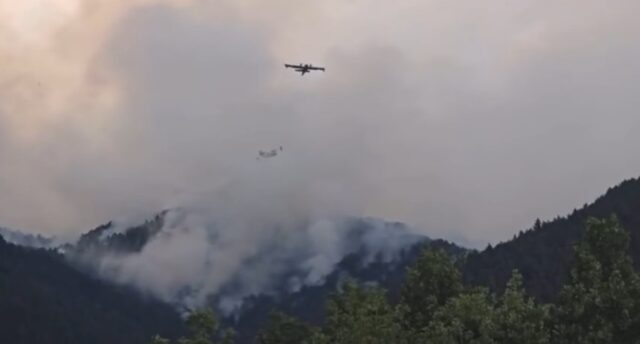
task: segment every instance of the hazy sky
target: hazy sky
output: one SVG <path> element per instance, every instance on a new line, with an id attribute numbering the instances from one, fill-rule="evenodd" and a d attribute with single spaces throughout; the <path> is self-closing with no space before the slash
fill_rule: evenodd
<path id="1" fill-rule="evenodd" d="M 239 193 L 260 203 L 281 202 L 282 212 L 307 213 L 339 212 L 398 220 L 424 228 L 425 233 L 474 245 L 510 238 L 513 233 L 530 226 L 537 217 L 548 219 L 589 202 L 622 179 L 640 175 L 640 100 L 637 83 L 640 78 L 640 2 L 633 0 L 600 1 L 584 0 L 429 0 L 392 2 L 379 0 L 267 1 L 235 0 L 152 1 L 110 0 L 0 0 L 0 225 L 46 233 L 80 232 L 113 218 L 141 218 L 167 207 Z M 327 72 L 301 76 L 283 68 L 284 63 L 308 62 L 327 66 Z M 257 150 L 283 145 L 286 151 L 274 160 L 255 161 Z"/>

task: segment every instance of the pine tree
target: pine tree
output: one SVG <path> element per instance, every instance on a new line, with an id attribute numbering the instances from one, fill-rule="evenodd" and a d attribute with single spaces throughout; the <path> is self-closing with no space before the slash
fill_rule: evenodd
<path id="1" fill-rule="evenodd" d="M 533 229 L 535 231 L 537 231 L 541 229 L 542 228 L 542 224 L 539 218 L 537 218 L 534 224 Z"/>

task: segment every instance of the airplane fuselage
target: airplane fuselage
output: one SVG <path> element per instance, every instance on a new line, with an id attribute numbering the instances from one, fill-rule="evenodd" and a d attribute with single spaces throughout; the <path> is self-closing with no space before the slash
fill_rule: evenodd
<path id="1" fill-rule="evenodd" d="M 297 65 L 285 64 L 285 68 L 290 68 L 294 69 L 294 71 L 301 73 L 301 76 L 313 70 L 320 70 L 324 72 L 326 68 L 322 67 L 316 67 L 310 64 L 303 64 L 301 63 Z"/>

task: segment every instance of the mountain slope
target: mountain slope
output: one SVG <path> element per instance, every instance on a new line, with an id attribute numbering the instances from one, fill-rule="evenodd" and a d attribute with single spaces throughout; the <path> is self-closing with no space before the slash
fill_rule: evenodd
<path id="1" fill-rule="evenodd" d="M 0 322 L 1 326 L 0 343 L 24 344 L 22 343 L 102 343 L 107 344 L 146 343 L 153 334 L 160 333 L 171 338 L 183 333 L 180 316 L 169 306 L 142 296 L 126 288 L 114 286 L 85 275 L 68 265 L 62 256 L 52 251 L 22 247 L 7 243 L 0 235 Z"/>
<path id="2" fill-rule="evenodd" d="M 590 217 L 607 217 L 614 213 L 630 234 L 632 255 L 636 266 L 640 266 L 640 179 L 631 179 L 610 189 L 593 203 L 547 223 L 537 222 L 533 228 L 519 234 L 512 239 L 481 251 L 468 251 L 448 242 L 412 235 L 403 224 L 366 219 L 350 219 L 342 223 L 326 247 L 330 251 L 308 251 L 307 245 L 319 238 L 312 235 L 325 232 L 323 226 L 318 233 L 308 228 L 285 233 L 274 229 L 275 236 L 265 236 L 266 240 L 238 263 L 237 268 L 207 300 L 208 304 L 219 306 L 230 300 L 232 307 L 223 321 L 239 331 L 239 343 L 249 343 L 264 324 L 268 313 L 274 309 L 282 310 L 311 323 L 318 323 L 323 319 L 325 298 L 346 278 L 377 284 L 389 290 L 389 298 L 396 298 L 401 285 L 406 267 L 413 263 L 424 244 L 442 248 L 454 256 L 466 256 L 460 263 L 466 285 L 484 285 L 498 291 L 504 287 L 513 269 L 519 269 L 523 275 L 526 289 L 541 301 L 553 300 L 567 276 L 571 261 L 573 246 L 583 233 L 585 220 Z M 155 239 L 172 245 L 172 230 L 181 235 L 193 235 L 186 226 L 166 225 L 165 212 L 140 225 L 125 229 L 107 223 L 83 235 L 76 245 L 65 245 L 66 257 L 52 251 L 19 247 L 0 239 L 0 323 L 9 330 L 0 331 L 0 343 L 144 343 L 149 336 L 157 332 L 169 337 L 178 335 L 182 331 L 181 322 L 174 310 L 162 302 L 146 299 L 124 286 L 117 287 L 90 276 L 101 276 L 105 280 L 103 258 L 112 263 L 114 256 L 124 262 L 148 252 Z M 248 294 L 243 292 L 254 276 L 273 263 L 277 265 L 268 283 Z M 300 262 L 318 263 L 317 258 L 332 258 L 327 274 L 305 283 L 313 269 Z M 217 228 L 208 228 L 206 233 L 215 234 L 204 238 L 212 247 L 206 252 L 214 252 L 225 247 L 218 245 Z M 191 286 L 184 280 L 181 289 L 188 297 Z M 84 273 L 68 265 L 70 261 L 80 264 Z M 336 243 L 344 249 L 337 254 L 332 250 Z M 152 266 L 163 263 L 152 260 L 142 260 Z M 123 267 L 111 264 L 112 272 Z M 163 275 L 172 272 L 160 269 Z M 127 285 L 126 279 L 117 281 Z M 292 280 L 299 284 L 292 288 Z M 287 240 L 299 243 L 292 245 Z"/>
<path id="3" fill-rule="evenodd" d="M 499 291 L 503 289 L 513 269 L 519 269 L 524 278 L 525 286 L 530 294 L 543 301 L 553 300 L 568 275 L 574 245 L 582 236 L 586 219 L 590 217 L 608 217 L 615 213 L 623 226 L 630 234 L 630 250 L 636 267 L 640 266 L 640 179 L 629 179 L 610 189 L 606 193 L 591 204 L 575 210 L 569 216 L 557 218 L 552 221 L 544 223 L 537 222 L 533 228 L 521 233 L 511 240 L 469 255 L 463 268 L 464 279 L 467 284 L 484 285 Z"/>
<path id="4" fill-rule="evenodd" d="M 275 229 L 272 235 L 253 242 L 252 250 L 231 265 L 237 268 L 215 289 L 209 290 L 206 302 L 218 309 L 226 325 L 234 327 L 239 335 L 239 343 L 250 343 L 273 309 L 279 309 L 312 323 L 318 324 L 323 320 L 325 299 L 346 278 L 353 278 L 362 282 L 378 284 L 390 291 L 390 297 L 397 297 L 406 267 L 413 263 L 424 244 L 440 247 L 455 255 L 462 255 L 466 250 L 449 243 L 413 233 L 404 224 L 365 218 L 349 218 L 309 224 L 302 223 L 299 228 L 282 231 Z M 171 225 L 171 212 L 165 212 L 142 224 L 123 230 L 115 230 L 113 224 L 109 223 L 99 227 L 82 236 L 77 245 L 67 251 L 67 258 L 81 266 L 84 270 L 107 279 L 127 283 L 120 272 L 142 261 L 146 270 L 159 271 L 158 266 L 185 259 L 185 254 L 173 255 L 166 251 L 180 244 L 180 239 L 198 234 L 188 230 L 187 222 Z M 162 292 L 156 295 L 175 305 L 178 309 L 191 308 L 192 293 L 200 287 L 199 283 L 202 274 L 220 277 L 211 259 L 227 259 L 218 253 L 226 248 L 219 246 L 219 230 L 214 224 L 206 229 L 208 236 L 202 238 L 209 244 L 208 255 L 189 255 L 189 268 L 196 266 L 203 268 L 195 280 L 184 279 L 178 274 L 171 280 L 180 292 L 168 298 Z M 151 282 L 144 281 L 136 273 L 136 287 L 146 291 Z M 159 242 L 165 244 L 162 251 L 149 254 Z M 221 265 L 223 271 L 229 265 Z M 230 251 L 231 256 L 238 257 Z"/>
<path id="5" fill-rule="evenodd" d="M 416 261 L 420 253 L 426 246 L 441 249 L 453 256 L 459 257 L 465 254 L 467 250 L 456 245 L 442 240 L 426 240 L 410 246 L 400 252 L 398 259 L 391 262 L 386 262 L 379 260 L 366 264 L 363 261 L 364 254 L 354 253 L 344 258 L 322 284 L 313 286 L 304 287 L 300 290 L 286 295 L 274 296 L 263 295 L 246 300 L 242 311 L 236 319 L 227 319 L 227 324 L 234 327 L 238 330 L 238 343 L 252 343 L 259 330 L 266 326 L 267 316 L 272 310 L 279 310 L 311 324 L 320 325 L 324 319 L 325 313 L 325 303 L 329 296 L 337 290 L 340 284 L 348 278 L 367 284 L 373 284 L 382 287 L 388 291 L 388 297 L 394 302 L 399 301 L 399 295 L 406 269 Z"/>

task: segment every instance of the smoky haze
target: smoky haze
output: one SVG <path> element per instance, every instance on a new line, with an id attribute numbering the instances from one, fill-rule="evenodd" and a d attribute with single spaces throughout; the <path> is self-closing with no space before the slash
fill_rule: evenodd
<path id="1" fill-rule="evenodd" d="M 117 217 L 141 219 L 163 209 L 191 204 L 207 207 L 225 196 L 249 201 L 225 208 L 237 217 L 282 216 L 280 220 L 368 215 L 404 221 L 421 228 L 432 237 L 443 237 L 476 247 L 508 238 L 515 232 L 531 225 L 536 218 L 549 218 L 580 206 L 622 179 L 639 175 L 639 99 L 635 93 L 640 67 L 640 45 L 634 34 L 640 30 L 634 15 L 640 8 L 638 1 L 462 1 L 411 1 L 396 4 L 380 1 L 269 2 L 247 1 L 87 1 L 57 0 L 40 7 L 39 20 L 31 20 L 31 10 L 0 0 L 2 38 L 0 61 L 0 224 L 46 234 L 80 232 Z M 301 76 L 283 68 L 283 62 L 325 65 L 328 71 Z M 256 160 L 257 152 L 283 145 L 284 151 L 274 159 Z M 246 240 L 261 240 L 257 230 L 244 233 Z"/>
<path id="2" fill-rule="evenodd" d="M 358 267 L 365 267 L 374 262 L 382 262 L 391 266 L 400 261 L 402 251 L 426 238 L 412 233 L 406 227 L 373 219 L 352 219 L 323 215 L 319 217 L 293 218 L 291 210 L 256 202 L 255 197 L 246 198 L 235 193 L 229 197 L 220 197 L 205 208 L 200 205 L 171 210 L 165 213 L 161 230 L 150 239 L 139 252 L 127 253 L 111 250 L 89 249 L 71 258 L 92 268 L 102 277 L 118 283 L 129 285 L 172 304 L 180 310 L 190 310 L 211 302 L 226 315 L 239 314 L 247 297 L 265 295 L 276 297 L 299 291 L 304 287 L 324 285 L 327 276 L 337 271 L 342 275 L 349 273 L 337 269 L 345 257 L 352 255 L 360 258 Z M 101 240 L 108 238 L 114 231 L 110 227 Z M 283 205 L 277 197 L 272 204 Z M 235 213 L 240 205 L 243 210 L 241 214 Z"/>

